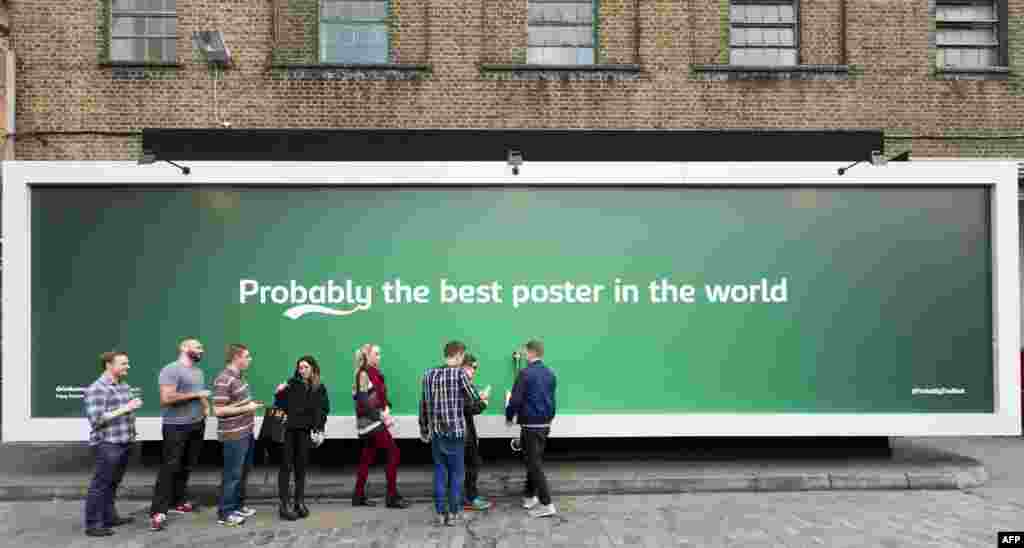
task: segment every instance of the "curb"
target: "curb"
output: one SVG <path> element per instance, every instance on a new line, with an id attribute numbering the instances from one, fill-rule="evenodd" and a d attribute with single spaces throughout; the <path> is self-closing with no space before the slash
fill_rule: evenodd
<path id="1" fill-rule="evenodd" d="M 634 478 L 630 479 L 580 478 L 570 480 L 548 479 L 552 492 L 567 496 L 659 494 L 728 492 L 781 492 L 883 490 L 960 490 L 978 487 L 987 483 L 989 476 L 982 464 L 963 468 L 898 472 L 894 471 L 862 472 L 750 474 Z M 84 500 L 88 492 L 87 481 L 79 486 L 57 485 L 16 485 L 0 486 L 0 501 Z M 355 481 L 310 481 L 305 491 L 310 499 L 349 499 Z M 501 476 L 494 478 L 480 478 L 479 483 L 480 490 L 494 497 L 514 497 L 520 494 L 523 476 Z M 247 499 L 257 501 L 277 500 L 276 481 L 250 482 Z M 421 481 L 402 482 L 400 490 L 409 499 L 432 499 L 433 483 Z M 122 485 L 117 496 L 121 500 L 151 500 L 153 484 Z M 190 491 L 198 500 L 217 500 L 219 484 L 205 482 L 190 485 Z M 366 493 L 373 498 L 384 498 L 383 485 L 369 485 Z"/>

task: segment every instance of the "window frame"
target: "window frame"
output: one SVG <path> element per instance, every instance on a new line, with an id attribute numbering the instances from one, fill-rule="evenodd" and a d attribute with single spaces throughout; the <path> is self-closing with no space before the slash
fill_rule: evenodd
<path id="1" fill-rule="evenodd" d="M 768 65 L 774 67 L 800 66 L 801 62 L 801 45 L 800 34 L 801 30 L 800 17 L 800 0 L 729 0 L 728 4 L 729 14 L 729 36 L 728 40 L 729 64 L 732 65 L 731 55 L 732 49 L 793 49 L 795 53 L 793 65 Z M 764 46 L 752 46 L 748 45 L 736 46 L 732 45 L 732 30 L 734 28 L 772 28 L 785 29 L 792 28 L 794 39 L 793 46 L 780 47 Z M 742 23 L 734 22 L 732 18 L 732 7 L 738 5 L 783 5 L 788 3 L 793 5 L 793 23 Z"/>
<path id="2" fill-rule="evenodd" d="M 324 30 L 324 24 L 332 24 L 369 27 L 380 25 L 384 25 L 385 45 L 384 65 L 389 63 L 392 57 L 391 46 L 391 14 L 392 0 L 379 0 L 385 4 L 385 13 L 383 17 L 378 19 L 364 18 L 324 17 L 323 12 L 325 0 L 318 0 L 317 4 L 318 12 L 318 51 L 317 59 L 320 64 L 367 65 L 382 64 L 377 62 L 358 62 L 330 61 L 326 60 L 326 40 L 327 34 Z M 353 0 L 339 0 L 343 2 Z"/>
<path id="3" fill-rule="evenodd" d="M 943 54 L 943 65 L 936 68 L 941 71 L 984 71 L 995 68 L 1005 68 L 1009 66 L 1008 28 L 1008 0 L 934 0 L 933 4 L 934 10 L 932 17 L 934 28 L 933 46 L 937 52 L 949 49 L 991 49 L 993 45 L 980 45 L 962 44 L 951 46 L 938 44 L 938 35 L 941 30 L 952 29 L 983 29 L 994 28 L 997 42 L 994 47 L 996 51 L 996 64 L 989 66 L 972 67 L 947 65 Z M 988 5 L 992 5 L 996 20 L 978 21 L 939 21 L 937 14 L 939 6 L 953 6 Z"/>
<path id="4" fill-rule="evenodd" d="M 163 10 L 156 11 L 138 10 L 119 10 L 115 8 L 115 0 L 108 0 L 108 17 L 107 56 L 112 63 L 149 64 L 155 65 L 176 63 L 178 53 L 177 42 L 179 38 L 177 31 L 177 0 L 175 4 L 175 9 L 171 11 Z M 128 40 L 137 41 L 156 40 L 173 41 L 174 46 L 173 55 L 170 60 L 164 59 L 154 60 L 148 59 L 144 56 L 140 59 L 113 59 L 114 49 L 113 45 L 115 40 Z M 132 34 L 118 35 L 115 31 L 116 26 L 114 22 L 116 17 L 130 17 L 163 18 L 175 20 L 175 34 L 158 34 L 142 35 Z"/>
<path id="5" fill-rule="evenodd" d="M 599 28 L 600 0 L 527 0 L 526 4 L 527 12 L 526 16 L 527 36 L 525 52 L 528 60 L 531 47 L 537 48 L 549 46 L 531 46 L 529 39 L 529 30 L 531 26 L 544 27 L 561 27 L 565 28 L 582 27 L 581 25 L 537 24 L 532 24 L 530 21 L 529 10 L 531 5 L 540 4 L 566 4 L 571 3 L 584 4 L 588 3 L 591 4 L 591 34 L 592 44 L 591 48 L 593 51 L 591 64 L 575 63 L 571 66 L 592 66 L 600 64 L 599 39 L 600 33 Z M 553 64 L 550 66 L 561 66 L 558 64 Z M 542 62 L 539 66 L 546 66 Z"/>

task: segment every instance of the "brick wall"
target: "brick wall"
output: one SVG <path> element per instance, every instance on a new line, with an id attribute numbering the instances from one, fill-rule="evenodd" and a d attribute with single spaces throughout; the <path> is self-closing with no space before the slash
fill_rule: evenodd
<path id="1" fill-rule="evenodd" d="M 17 125 L 18 133 L 73 131 L 131 132 L 146 127 L 212 127 L 226 119 L 237 128 L 360 127 L 701 128 L 881 128 L 887 131 L 889 151 L 911 148 L 916 156 L 982 155 L 1024 157 L 1024 119 L 1024 0 L 1009 0 L 1012 74 L 1005 80 L 947 81 L 937 78 L 929 61 L 929 1 L 846 0 L 846 60 L 855 69 L 848 78 L 820 81 L 773 80 L 707 81 L 694 77 L 689 65 L 725 62 L 722 15 L 728 3 L 668 0 L 604 0 L 600 5 L 600 63 L 642 65 L 638 79 L 603 81 L 551 80 L 510 82 L 486 77 L 479 65 L 520 63 L 525 60 L 526 0 L 394 0 L 390 59 L 396 63 L 429 64 L 432 70 L 413 80 L 387 80 L 368 73 L 364 79 L 295 81 L 271 76 L 273 63 L 315 63 L 318 57 L 316 0 L 278 0 L 280 37 L 272 44 L 273 2 L 269 0 L 178 0 L 178 68 L 120 69 L 100 66 L 106 40 L 100 0 L 23 0 L 11 4 L 12 44 L 18 55 Z M 26 136 L 17 140 L 18 159 L 133 159 L 140 153 L 138 136 L 46 135 L 44 141 Z M 809 64 L 832 64 L 841 62 L 841 0 L 804 0 L 801 6 L 801 62 Z M 238 63 L 217 81 L 217 114 L 214 110 L 212 73 L 191 52 L 191 31 L 220 29 Z"/>

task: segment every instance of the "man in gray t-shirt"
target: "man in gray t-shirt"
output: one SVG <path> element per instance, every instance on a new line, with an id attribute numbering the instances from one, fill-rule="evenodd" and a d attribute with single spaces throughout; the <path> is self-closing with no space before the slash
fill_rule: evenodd
<path id="1" fill-rule="evenodd" d="M 186 339 L 179 344 L 179 358 L 162 369 L 159 376 L 163 447 L 163 462 L 156 483 L 150 511 L 150 526 L 152 530 L 162 530 L 165 526 L 168 512 L 185 514 L 194 511 L 194 505 L 186 499 L 186 488 L 189 475 L 198 462 L 205 433 L 205 420 L 209 412 L 209 391 L 205 388 L 204 373 L 198 366 L 203 354 L 203 345 L 197 339 Z"/>
<path id="2" fill-rule="evenodd" d="M 206 390 L 204 382 L 204 372 L 195 365 L 185 365 L 180 361 L 176 361 L 164 366 L 159 375 L 159 386 L 174 385 L 176 393 L 183 394 L 197 393 Z M 162 424 L 167 425 L 191 425 L 205 419 L 202 400 L 198 398 L 183 401 L 161 408 Z"/>

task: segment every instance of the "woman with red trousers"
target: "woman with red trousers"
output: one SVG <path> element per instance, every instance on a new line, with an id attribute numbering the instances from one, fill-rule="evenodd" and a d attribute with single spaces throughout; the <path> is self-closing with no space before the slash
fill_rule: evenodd
<path id="1" fill-rule="evenodd" d="M 353 506 L 376 506 L 366 498 L 365 488 L 370 466 L 375 462 L 378 450 L 386 450 L 388 454 L 386 473 L 387 488 L 386 507 L 404 509 L 410 505 L 397 493 L 397 469 L 400 458 L 400 452 L 389 430 L 395 422 L 390 413 L 390 402 L 387 397 L 385 380 L 380 371 L 380 362 L 381 354 L 379 346 L 366 343 L 356 351 L 354 362 L 354 376 L 353 393 L 358 434 L 363 443 L 355 488 L 352 500 Z"/>

